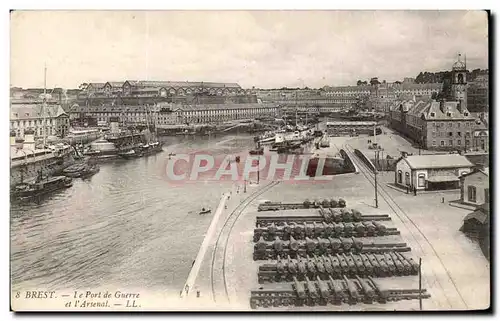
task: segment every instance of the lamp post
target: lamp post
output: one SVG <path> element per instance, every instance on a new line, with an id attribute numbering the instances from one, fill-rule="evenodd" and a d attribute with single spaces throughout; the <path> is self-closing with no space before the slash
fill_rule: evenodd
<path id="1" fill-rule="evenodd" d="M 378 208 L 378 186 L 377 179 L 378 171 L 375 165 L 374 171 L 375 187 L 375 207 Z M 375 152 L 375 157 L 376 161 L 378 159 L 378 155 L 379 151 L 377 149 Z"/>

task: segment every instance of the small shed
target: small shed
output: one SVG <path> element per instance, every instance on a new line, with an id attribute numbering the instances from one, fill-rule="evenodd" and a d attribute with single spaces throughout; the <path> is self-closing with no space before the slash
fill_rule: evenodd
<path id="1" fill-rule="evenodd" d="M 454 154 L 424 155 L 415 155 L 407 156 L 403 153 L 403 157 L 398 160 L 396 164 L 395 175 L 395 184 L 404 187 L 416 188 L 418 190 L 433 190 L 460 189 L 459 176 L 469 173 L 474 166 L 465 156 Z"/>

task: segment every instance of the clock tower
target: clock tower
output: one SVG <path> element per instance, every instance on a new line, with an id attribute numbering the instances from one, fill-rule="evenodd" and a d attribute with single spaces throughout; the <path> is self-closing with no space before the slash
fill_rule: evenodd
<path id="1" fill-rule="evenodd" d="M 461 54 L 458 54 L 458 60 L 453 64 L 452 71 L 451 91 L 453 100 L 460 102 L 460 106 L 463 111 L 467 109 L 467 77 L 466 60 L 461 62 Z"/>

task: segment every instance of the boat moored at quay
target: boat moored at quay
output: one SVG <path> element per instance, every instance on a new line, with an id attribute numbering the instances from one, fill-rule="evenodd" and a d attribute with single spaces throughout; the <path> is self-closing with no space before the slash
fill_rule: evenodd
<path id="1" fill-rule="evenodd" d="M 58 190 L 71 187 L 73 183 L 71 178 L 64 176 L 43 176 L 40 170 L 38 177 L 34 180 L 28 182 L 24 182 L 16 185 L 11 191 L 11 197 L 18 199 L 29 199 L 39 197 Z"/>
<path id="2" fill-rule="evenodd" d="M 61 143 L 54 145 L 48 145 L 47 148 L 35 148 L 34 136 L 31 131 L 25 131 L 25 138 L 16 137 L 14 132 L 11 133 L 10 170 L 10 185 L 13 186 L 36 178 L 40 169 L 46 175 L 50 176 L 60 172 L 67 167 L 75 163 L 74 154 L 74 149 L 69 145 Z"/>

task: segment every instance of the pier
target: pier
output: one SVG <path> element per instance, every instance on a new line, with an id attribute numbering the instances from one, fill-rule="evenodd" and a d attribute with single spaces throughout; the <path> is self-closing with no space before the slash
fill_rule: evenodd
<path id="1" fill-rule="evenodd" d="M 193 289 L 197 277 L 204 257 L 208 247 L 215 232 L 217 224 L 221 215 L 224 210 L 226 202 L 229 198 L 229 193 L 224 193 L 222 196 L 216 211 L 204 239 L 194 263 L 189 274 L 186 282 L 181 292 L 181 298 L 186 298 L 189 294 L 190 289 Z"/>

